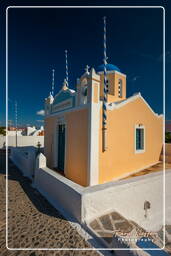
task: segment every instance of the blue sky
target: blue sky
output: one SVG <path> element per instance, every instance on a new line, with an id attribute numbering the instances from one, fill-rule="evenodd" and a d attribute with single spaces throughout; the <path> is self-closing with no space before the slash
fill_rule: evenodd
<path id="1" fill-rule="evenodd" d="M 140 91 L 143 96 L 155 111 L 159 113 L 163 113 L 163 81 L 162 59 L 163 43 L 162 36 L 163 30 L 162 23 L 163 9 L 114 9 L 110 8 L 104 9 L 60 9 L 56 8 L 50 9 L 18 9 L 9 9 L 9 43 L 8 47 L 9 51 L 9 82 L 8 86 L 9 90 L 9 119 L 14 122 L 14 103 L 16 99 L 18 103 L 18 121 L 21 126 L 28 124 L 41 125 L 42 116 L 35 113 L 44 108 L 44 98 L 48 96 L 51 89 L 51 70 L 55 68 L 55 93 L 61 88 L 65 73 L 65 58 L 64 51 L 68 48 L 69 76 L 69 84 L 71 88 L 75 87 L 77 77 L 82 75 L 87 64 L 91 67 L 95 68 L 103 62 L 103 16 L 107 17 L 107 50 L 108 62 L 113 64 L 119 67 L 121 71 L 127 75 L 127 96 Z M 168 71 L 171 67 L 171 34 L 169 34 L 169 27 L 171 23 L 169 16 L 169 4 L 165 1 L 151 1 L 155 5 L 166 5 L 166 119 L 171 119 L 171 101 L 169 102 L 171 76 Z M 2 84 L 0 121 L 2 126 L 5 122 L 5 25 L 5 16 L 1 17 L 3 28 L 1 32 L 3 39 L 0 46 L 2 59 L 0 72 Z M 148 1 L 139 1 L 139 4 L 146 5 Z M 47 5 L 57 5 L 57 1 L 50 3 Z M 127 5 L 132 4 L 133 1 L 127 1 Z M 14 1 L 9 5 L 16 5 Z M 118 1 L 113 1 L 115 6 Z M 17 0 L 18 5 L 22 4 Z M 32 5 L 30 1 L 27 5 Z M 99 4 L 96 0 L 94 4 Z M 3 6 L 2 11 L 4 11 L 5 6 Z"/>

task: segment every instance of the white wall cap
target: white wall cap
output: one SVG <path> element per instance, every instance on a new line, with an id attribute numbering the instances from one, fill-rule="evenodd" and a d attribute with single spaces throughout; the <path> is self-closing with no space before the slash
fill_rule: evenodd
<path id="1" fill-rule="evenodd" d="M 42 168 L 46 167 L 46 159 L 45 154 L 44 156 L 41 152 L 36 158 L 36 170 Z"/>
<path id="2" fill-rule="evenodd" d="M 90 71 L 90 76 L 89 77 L 93 78 L 100 81 L 100 77 L 96 72 L 94 68 L 92 67 Z"/>
<path id="3" fill-rule="evenodd" d="M 71 93 L 75 93 L 76 91 L 72 89 L 69 89 Z"/>
<path id="4" fill-rule="evenodd" d="M 78 111 L 83 109 L 87 109 L 89 107 L 90 103 L 88 103 L 86 104 L 80 105 L 75 107 L 64 110 L 57 112 L 56 112 L 46 115 L 45 119 L 46 117 L 46 119 L 50 117 L 63 115 L 64 114 L 66 113 Z"/>
<path id="5" fill-rule="evenodd" d="M 94 68 L 92 67 L 90 71 L 90 74 L 91 76 L 96 75 L 96 72 Z"/>

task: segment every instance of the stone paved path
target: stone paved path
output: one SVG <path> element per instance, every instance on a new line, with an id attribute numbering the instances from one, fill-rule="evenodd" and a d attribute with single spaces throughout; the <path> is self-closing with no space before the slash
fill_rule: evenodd
<path id="1" fill-rule="evenodd" d="M 132 221 L 126 219 L 118 213 L 116 212 L 112 212 L 95 219 L 89 223 L 89 227 L 96 235 L 96 236 L 100 238 L 108 248 L 115 248 L 119 247 L 121 248 L 125 247 L 134 248 L 138 248 L 136 244 L 136 241 L 152 241 L 160 248 L 164 247 L 163 246 L 163 229 L 159 230 L 156 234 L 151 234 L 147 232 L 141 227 L 136 223 Z M 166 225 L 166 244 L 165 251 L 170 254 L 171 254 L 171 225 Z M 131 254 L 132 256 L 132 252 L 128 252 Z M 131 237 L 131 241 L 129 240 Z M 144 237 L 144 239 L 141 238 Z M 157 256 L 157 252 L 156 255 Z"/>
<path id="2" fill-rule="evenodd" d="M 37 192 L 32 188 L 27 179 L 22 176 L 13 164 L 9 161 L 9 213 L 9 230 L 8 228 L 9 235 L 8 246 L 11 248 L 25 248 L 29 247 L 34 248 L 42 248 L 46 247 L 57 248 L 55 247 L 64 248 L 91 248 L 91 247 L 60 213 L 56 210 Z M 19 255 L 26 256 L 63 255 L 67 256 L 78 255 L 89 255 L 98 256 L 99 254 L 95 251 L 10 251 L 5 248 L 5 177 L 4 166 L 1 161 L 0 166 L 0 237 L 0 255 L 7 256 Z M 5 155 L 0 154 L 0 162 Z"/>

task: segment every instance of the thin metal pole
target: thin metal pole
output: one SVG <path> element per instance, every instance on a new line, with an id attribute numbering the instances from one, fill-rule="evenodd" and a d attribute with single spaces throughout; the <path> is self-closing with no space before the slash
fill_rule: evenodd
<path id="1" fill-rule="evenodd" d="M 17 101 L 15 101 L 15 121 L 16 135 L 16 148 L 18 146 L 18 142 L 17 133 L 17 125 L 18 127 L 17 120 Z"/>
<path id="2" fill-rule="evenodd" d="M 103 106 L 103 129 L 102 127 L 103 133 L 103 151 L 106 151 L 107 149 L 107 91 L 108 93 L 107 86 L 107 72 L 106 67 L 107 63 L 106 48 L 106 17 L 103 18 L 104 22 L 104 60 L 103 58 L 104 64 L 104 89 Z"/>
<path id="3" fill-rule="evenodd" d="M 68 74 L 68 56 L 67 55 L 68 51 L 66 50 L 65 49 L 65 53 L 66 67 L 66 79 L 67 85 L 69 88 Z"/>
<path id="4" fill-rule="evenodd" d="M 52 69 L 52 96 L 54 96 L 54 75 L 55 71 L 56 70 Z"/>

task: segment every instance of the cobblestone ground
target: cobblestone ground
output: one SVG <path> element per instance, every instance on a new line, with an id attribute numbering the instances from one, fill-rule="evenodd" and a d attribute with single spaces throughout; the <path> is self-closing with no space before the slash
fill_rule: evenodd
<path id="1" fill-rule="evenodd" d="M 9 201 L 8 199 L 9 209 L 8 213 L 9 215 L 9 227 L 8 231 L 9 233 L 8 246 L 11 248 L 49 248 L 47 247 L 56 248 L 89 248 L 91 247 L 68 221 L 56 210 L 37 192 L 33 189 L 27 179 L 23 177 L 13 164 L 9 161 Z M 2 163 L 2 157 L 4 160 L 5 156 L 1 152 L 0 157 L 1 162 L 0 167 L 0 240 L 0 255 L 7 256 L 19 255 L 26 256 L 63 255 L 67 256 L 78 255 L 91 255 L 95 256 L 100 255 L 95 251 L 20 251 L 10 251 L 5 248 L 5 179 L 6 179 L 5 175 L 4 166 Z"/>

